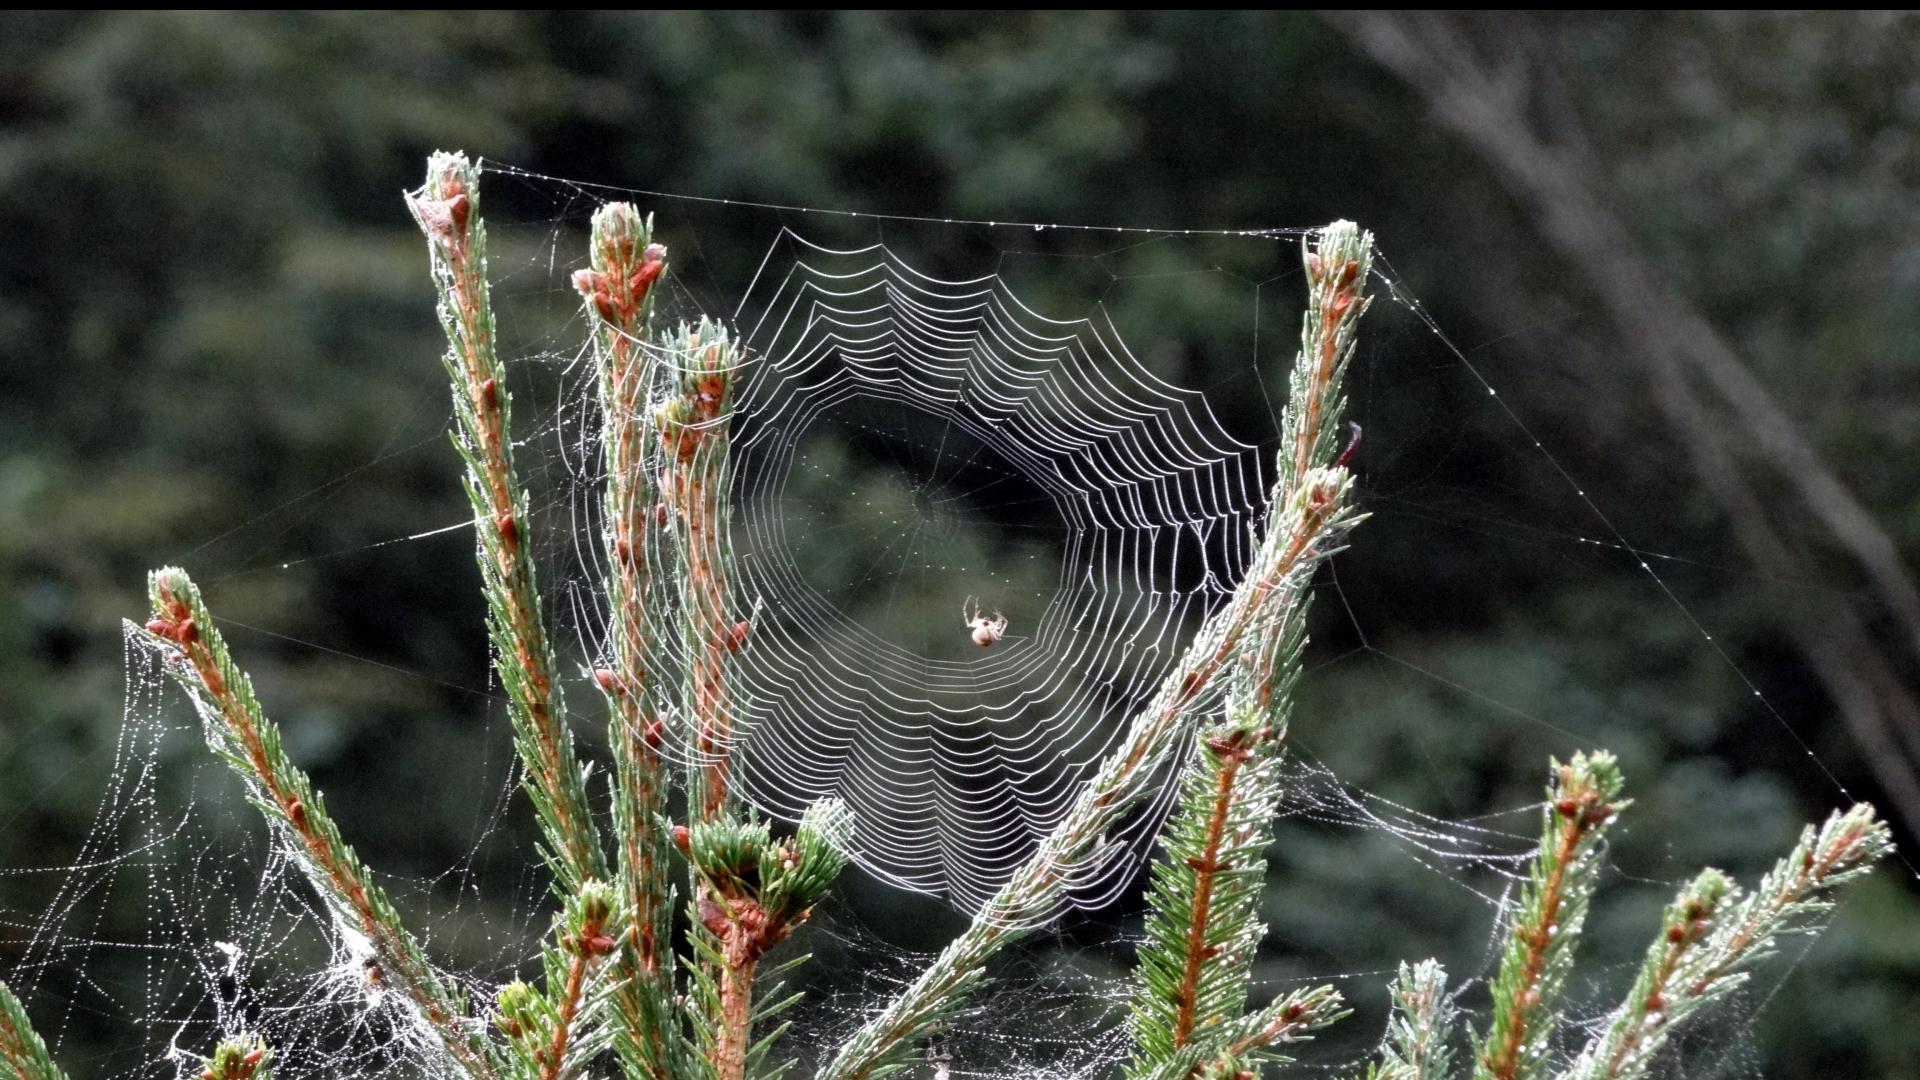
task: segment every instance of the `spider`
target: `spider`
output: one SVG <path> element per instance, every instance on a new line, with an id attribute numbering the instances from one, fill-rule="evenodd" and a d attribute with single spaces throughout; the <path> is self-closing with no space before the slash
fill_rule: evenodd
<path id="1" fill-rule="evenodd" d="M 969 597 L 967 603 L 963 607 L 963 624 L 970 629 L 973 642 L 980 647 L 990 647 L 1001 640 L 1007 627 L 1007 618 L 997 610 L 991 618 L 986 616 L 973 598 Z"/>

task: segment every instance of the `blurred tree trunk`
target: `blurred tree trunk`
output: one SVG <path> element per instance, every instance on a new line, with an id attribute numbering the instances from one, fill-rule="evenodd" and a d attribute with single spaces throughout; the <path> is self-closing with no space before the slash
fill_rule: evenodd
<path id="1" fill-rule="evenodd" d="M 1652 381 L 1655 400 L 1690 457 L 1707 490 L 1726 512 L 1748 556 L 1768 575 L 1792 576 L 1798 570 L 1790 546 L 1776 530 L 1690 378 L 1696 377 L 1728 407 L 1744 443 L 1792 485 L 1812 519 L 1863 568 L 1879 605 L 1897 621 L 1920 657 L 1920 588 L 1895 543 L 1723 337 L 1643 254 L 1620 219 L 1600 201 L 1585 179 L 1599 167 L 1565 102 L 1542 85 L 1523 44 L 1491 65 L 1448 17 L 1429 14 L 1369 13 L 1330 16 L 1359 47 L 1425 97 L 1437 117 L 1477 151 L 1507 187 L 1537 216 L 1541 232 L 1565 260 L 1580 271 Z M 1920 706 L 1869 628 L 1866 616 L 1843 595 L 1816 601 L 1789 619 L 1790 633 L 1842 715 L 1869 766 L 1909 830 L 1920 831 Z M 1527 39 L 1524 16 L 1501 15 L 1503 32 Z"/>

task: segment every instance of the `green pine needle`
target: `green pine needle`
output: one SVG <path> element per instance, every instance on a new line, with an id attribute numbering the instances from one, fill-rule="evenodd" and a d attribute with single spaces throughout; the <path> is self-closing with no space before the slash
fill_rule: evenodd
<path id="1" fill-rule="evenodd" d="M 509 393 L 503 365 L 498 361 L 487 273 L 486 230 L 480 211 L 480 168 L 461 154 L 435 153 L 429 160 L 425 185 L 407 201 L 428 242 L 440 318 L 450 348 L 443 359 L 451 382 L 456 420 L 453 442 L 467 469 L 463 478 L 475 518 L 477 549 L 497 673 L 508 696 L 518 752 L 526 767 L 526 787 L 538 817 L 557 882 L 565 889 L 608 876 L 604 852 L 587 800 L 585 773 L 573 747 L 530 554 L 529 501 L 513 464 Z"/>
<path id="2" fill-rule="evenodd" d="M 1773 867 L 1751 894 L 1744 894 L 1718 870 L 1707 869 L 1677 895 L 1665 912 L 1661 933 L 1649 948 L 1634 985 L 1602 1033 L 1594 1037 L 1558 1080 L 1642 1080 L 1673 1031 L 1743 983 L 1750 967 L 1769 954 L 1779 936 L 1802 928 L 1829 908 L 1832 888 L 1864 873 L 1892 851 L 1890 831 L 1870 805 L 1860 804 L 1832 815 L 1820 827 L 1806 826 L 1796 847 Z"/>
<path id="3" fill-rule="evenodd" d="M 1493 989 L 1493 1014 L 1490 1029 L 1475 1042 L 1474 1080 L 1529 1080 L 1547 1075 L 1550 1042 L 1560 1023 L 1560 1004 L 1600 865 L 1599 848 L 1606 831 L 1625 804 L 1619 798 L 1624 781 L 1611 753 L 1576 754 L 1567 764 L 1553 763 L 1548 802 L 1542 813 L 1542 838 L 1513 915 Z"/>
<path id="4" fill-rule="evenodd" d="M 65 1074 L 55 1065 L 38 1033 L 34 1030 L 22 1004 L 5 983 L 0 981 L 0 1063 L 15 1080 L 66 1080 Z"/>

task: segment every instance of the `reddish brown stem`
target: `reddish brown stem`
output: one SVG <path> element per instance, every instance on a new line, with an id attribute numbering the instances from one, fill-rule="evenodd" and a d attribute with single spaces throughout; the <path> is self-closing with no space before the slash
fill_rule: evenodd
<path id="1" fill-rule="evenodd" d="M 1335 268 L 1327 268 L 1317 256 L 1309 262 L 1309 273 L 1316 277 L 1316 285 L 1323 294 L 1321 305 L 1322 321 L 1314 378 L 1315 392 L 1308 394 L 1307 413 L 1300 427 L 1296 450 L 1295 477 L 1304 477 L 1310 465 L 1313 449 L 1319 440 L 1323 407 L 1323 388 L 1330 385 L 1338 357 L 1338 327 L 1358 296 L 1358 262 L 1350 260 Z"/>
<path id="2" fill-rule="evenodd" d="M 1487 1055 L 1484 1064 L 1498 1080 L 1515 1080 L 1521 1065 L 1521 1048 L 1525 1042 L 1532 1003 L 1536 999 L 1538 982 L 1543 974 L 1563 901 L 1566 871 L 1581 843 L 1595 823 L 1585 805 L 1580 803 L 1570 813 L 1563 807 L 1559 811 L 1563 820 L 1552 866 L 1543 885 L 1539 921 L 1533 926 L 1522 930 L 1527 951 L 1521 974 L 1520 988 L 1511 1001 L 1512 1012 L 1502 1043 Z"/>
<path id="3" fill-rule="evenodd" d="M 539 1080 L 555 1080 L 560 1075 L 573 1026 L 583 991 L 587 969 L 590 959 L 589 955 L 584 950 L 576 951 L 569 962 L 567 977 L 551 1042 L 543 1052 Z"/>
<path id="4" fill-rule="evenodd" d="M 479 471 L 488 512 L 481 527 L 494 529 L 493 560 L 512 644 L 514 663 L 523 676 L 523 708 L 537 748 L 537 760 L 526 763 L 548 800 L 566 865 L 576 880 L 594 876 L 597 859 L 588 845 L 591 833 L 582 808 L 575 806 L 567 779 L 569 772 L 552 712 L 552 676 L 542 625 L 531 595 L 521 525 L 514 510 L 512 469 L 507 457 L 505 423 L 499 388 L 485 360 L 492 353 L 487 319 L 483 315 L 484 282 L 472 260 L 463 213 L 448 216 L 455 226 L 438 237 L 449 275 L 451 296 L 461 331 L 455 353 L 465 375 L 462 380 L 476 428 Z M 450 191 L 448 205 L 466 206 L 465 192 Z"/>
<path id="5" fill-rule="evenodd" d="M 722 961 L 718 975 L 719 1014 L 713 1049 L 713 1062 L 718 1080 L 744 1080 L 752 1044 L 753 994 L 758 961 L 808 916 L 805 911 L 792 918 L 776 917 L 752 897 L 732 889 L 708 887 L 700 905 L 703 926 L 719 940 Z"/>
<path id="6" fill-rule="evenodd" d="M 726 657 L 730 651 L 731 628 L 725 607 L 725 586 L 715 547 L 720 541 L 713 533 L 715 517 L 714 497 L 704 482 L 691 482 L 686 505 L 690 542 L 688 546 L 689 572 L 697 594 L 696 608 L 701 627 L 701 650 L 695 661 L 694 680 L 698 748 L 707 763 L 702 809 L 706 818 L 712 818 L 725 802 L 729 781 L 730 720 L 726 710 L 724 678 Z"/>
<path id="7" fill-rule="evenodd" d="M 1228 751 L 1217 772 L 1214 799 L 1210 812 L 1202 854 L 1193 863 L 1196 879 L 1186 939 L 1183 977 L 1176 993 L 1178 1004 L 1173 1033 L 1173 1046 L 1184 1047 L 1190 1040 L 1195 1021 L 1197 991 L 1205 965 L 1211 957 L 1206 941 L 1212 896 L 1219 866 L 1219 853 L 1227 825 L 1236 776 L 1248 757 L 1244 750 L 1237 748 Z"/>
<path id="8" fill-rule="evenodd" d="M 747 961 L 736 966 L 731 963 L 720 972 L 721 1026 L 715 1045 L 715 1066 L 718 1080 L 744 1080 L 750 1046 L 753 990 L 757 961 Z"/>
<path id="9" fill-rule="evenodd" d="M 478 1076 L 492 1076 L 491 1064 L 475 1053 L 458 1026 L 459 1019 L 449 1014 L 422 974 L 406 961 L 406 945 L 394 939 L 391 928 L 379 917 L 365 886 L 353 868 L 337 857 L 333 844 L 316 828 L 302 801 L 284 784 L 273 766 L 264 740 L 251 715 L 229 686 L 211 646 L 195 629 L 187 603 L 175 596 L 163 593 L 161 599 L 171 640 L 184 656 L 227 727 L 241 747 L 252 774 L 300 842 L 310 860 L 352 912 L 359 929 L 373 945 L 384 969 L 392 968 L 406 991 L 439 1033 L 448 1052 Z"/>
<path id="10" fill-rule="evenodd" d="M 611 1001 L 644 1066 L 655 1080 L 664 1080 L 664 1059 L 658 1044 L 669 1037 L 670 1018 L 648 1009 L 648 998 L 668 1002 L 673 992 L 660 938 L 670 926 L 663 847 L 658 820 L 666 805 L 658 723 L 649 693 L 654 675 L 655 629 L 650 623 L 649 597 L 656 540 L 656 494 L 646 460 L 644 409 L 648 368 L 638 338 L 644 323 L 646 295 L 665 267 L 665 248 L 653 244 L 639 250 L 629 222 L 609 221 L 605 233 L 596 217 L 597 269 L 580 269 L 572 279 L 597 319 L 602 351 L 610 581 L 608 595 L 612 611 L 612 668 L 595 673 L 612 704 L 617 780 L 624 793 L 614 819 L 622 864 L 619 878 L 624 904 L 623 935 L 631 946 L 615 961 L 624 967 L 616 981 Z"/>

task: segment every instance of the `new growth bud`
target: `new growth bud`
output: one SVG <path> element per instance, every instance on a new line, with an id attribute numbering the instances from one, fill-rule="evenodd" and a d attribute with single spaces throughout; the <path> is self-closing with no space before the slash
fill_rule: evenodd
<path id="1" fill-rule="evenodd" d="M 204 1068 L 198 1075 L 201 1080 L 248 1080 L 263 1075 L 262 1069 L 272 1054 L 258 1036 L 248 1036 L 241 1039 L 225 1040 L 220 1043 L 213 1056 L 204 1060 Z"/>
<path id="2" fill-rule="evenodd" d="M 431 243 L 445 252 L 450 261 L 460 261 L 465 257 L 473 204 L 469 190 L 468 175 L 476 170 L 463 154 L 436 153 L 429 161 L 429 181 L 420 192 L 407 194 L 406 202 Z"/>
<path id="3" fill-rule="evenodd" d="M 647 242 L 635 258 L 638 242 L 651 235 L 651 219 L 642 219 L 629 203 L 610 203 L 594 215 L 593 230 L 596 239 L 593 268 L 577 270 L 572 276 L 573 285 L 600 319 L 625 335 L 635 332 L 651 288 L 666 270 L 666 246 Z"/>
<path id="4" fill-rule="evenodd" d="M 500 988 L 496 998 L 495 1026 L 510 1039 L 516 1039 L 533 1031 L 539 1004 L 539 993 L 530 985 L 520 980 L 516 980 Z"/>
<path id="5" fill-rule="evenodd" d="M 590 958 L 607 955 L 617 947 L 617 939 L 608 929 L 614 910 L 614 900 L 610 885 L 599 881 L 590 881 L 583 884 L 572 900 L 568 916 L 569 930 L 562 938 L 563 945 L 580 956 Z"/>

